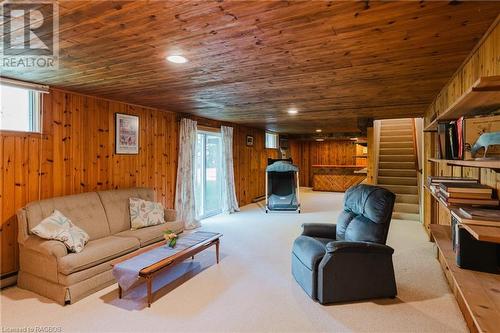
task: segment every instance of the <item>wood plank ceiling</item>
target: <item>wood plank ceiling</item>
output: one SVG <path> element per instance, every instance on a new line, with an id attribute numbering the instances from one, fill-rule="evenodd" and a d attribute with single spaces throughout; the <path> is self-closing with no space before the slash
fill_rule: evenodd
<path id="1" fill-rule="evenodd" d="M 41 83 L 126 102 L 291 133 L 312 133 L 317 128 L 322 128 L 323 132 L 356 131 L 358 123 L 370 118 L 406 117 L 421 116 L 439 90 L 452 75 L 500 12 L 500 2 L 406 2 L 232 1 L 60 1 L 60 68 L 56 71 L 20 71 L 2 70 L 3 76 Z M 164 60 L 170 54 L 182 54 L 190 60 L 185 64 L 173 64 Z M 299 114 L 292 116 L 286 112 L 291 107 L 298 108 Z"/>

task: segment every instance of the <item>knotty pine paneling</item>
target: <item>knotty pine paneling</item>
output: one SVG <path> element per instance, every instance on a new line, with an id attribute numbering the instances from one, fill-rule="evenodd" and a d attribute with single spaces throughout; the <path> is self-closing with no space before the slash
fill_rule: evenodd
<path id="1" fill-rule="evenodd" d="M 124 1 L 94 0 L 90 1 L 57 1 L 59 8 L 60 71 L 26 71 L 3 67 L 2 74 L 9 77 L 38 82 L 131 103 L 255 126 L 288 133 L 312 133 L 317 127 L 326 132 L 349 132 L 357 128 L 358 118 L 398 118 L 422 116 L 422 112 L 494 19 L 500 9 L 498 1 L 350 1 Z M 190 61 L 181 65 L 171 64 L 164 59 L 172 50 L 182 50 Z M 292 104 L 302 111 L 291 120 L 286 111 Z"/>
<path id="2" fill-rule="evenodd" d="M 357 147 L 352 141 L 347 140 L 343 141 L 337 140 L 330 140 L 321 142 L 313 141 L 290 140 L 289 142 L 290 152 L 293 162 L 299 166 L 299 178 L 301 186 L 310 187 L 312 186 L 312 165 L 320 164 L 323 165 L 355 165 L 357 160 L 359 165 L 366 165 L 366 159 L 356 159 Z"/>
<path id="3" fill-rule="evenodd" d="M 178 151 L 178 122 L 181 114 L 134 105 L 53 89 L 43 97 L 43 134 L 0 132 L 0 207 L 1 227 L 0 232 L 1 264 L 1 274 L 16 272 L 18 263 L 17 248 L 17 223 L 15 215 L 17 209 L 34 200 L 91 191 L 140 186 L 155 188 L 158 200 L 168 207 L 173 207 L 174 201 Z M 235 127 L 234 146 L 235 179 L 237 194 L 240 205 L 249 204 L 253 198 L 264 194 L 264 173 L 267 157 L 277 157 L 277 151 L 264 149 L 264 131 L 237 125 L 225 124 Z M 114 155 L 114 116 L 116 112 L 137 115 L 140 119 L 140 150 L 138 155 Z M 246 147 L 246 134 L 255 136 L 254 147 Z M 218 127 L 221 123 L 200 118 L 198 122 Z"/>
<path id="4" fill-rule="evenodd" d="M 424 120 L 427 125 L 430 122 L 434 115 L 442 113 L 466 91 L 471 87 L 476 80 L 483 76 L 489 76 L 500 75 L 500 16 L 498 16 L 495 22 L 491 27 L 488 32 L 481 40 L 463 64 L 450 79 L 447 85 L 445 85 L 427 110 Z M 428 158 L 433 156 L 435 134 L 427 133 L 424 137 L 424 156 L 426 157 L 424 163 L 425 181 L 428 175 L 457 176 L 470 177 L 480 179 L 481 183 L 488 185 L 496 189 L 498 194 L 500 188 L 500 174 L 491 169 L 483 169 L 467 167 L 453 166 L 448 166 L 445 162 L 435 163 L 428 162 Z M 424 223 L 428 233 L 430 223 L 446 224 L 450 223 L 449 216 L 427 192 L 424 201 Z"/>

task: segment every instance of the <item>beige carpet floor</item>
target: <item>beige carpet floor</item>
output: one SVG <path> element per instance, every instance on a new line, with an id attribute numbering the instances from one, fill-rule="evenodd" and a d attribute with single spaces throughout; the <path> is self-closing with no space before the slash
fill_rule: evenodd
<path id="1" fill-rule="evenodd" d="M 467 332 L 465 323 L 434 255 L 433 244 L 429 242 L 421 225 L 415 222 L 394 220 L 391 226 L 388 244 L 395 248 L 394 260 L 398 290 L 398 298 L 323 306 L 308 298 L 292 277 L 290 271 L 290 251 L 293 240 L 301 231 L 301 222 L 333 222 L 342 206 L 342 194 L 313 192 L 303 188 L 302 195 L 303 214 L 289 213 L 277 213 L 265 214 L 261 205 L 255 204 L 244 207 L 239 214 L 213 217 L 204 221 L 204 229 L 224 232 L 221 246 L 222 258 L 219 265 L 215 264 L 214 250 L 206 251 L 165 274 L 156 282 L 154 288 L 159 290 L 152 308 L 145 307 L 145 288 L 141 287 L 127 294 L 124 299 L 118 299 L 116 284 L 72 305 L 63 307 L 33 293 L 14 287 L 1 290 L 1 325 L 4 329 L 40 326 L 60 327 L 63 332 L 143 332 L 152 331 L 185 332 Z"/>

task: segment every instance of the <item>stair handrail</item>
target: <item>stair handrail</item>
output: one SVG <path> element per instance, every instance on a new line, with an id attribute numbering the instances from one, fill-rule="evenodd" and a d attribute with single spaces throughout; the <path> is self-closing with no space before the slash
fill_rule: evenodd
<path id="1" fill-rule="evenodd" d="M 378 177 L 380 158 L 380 144 L 381 124 L 381 120 L 375 120 L 373 126 L 374 124 L 373 131 L 373 156 L 374 154 L 373 161 L 373 174 L 374 178 L 373 180 L 373 184 L 376 185 L 378 184 Z"/>
<path id="2" fill-rule="evenodd" d="M 415 164 L 415 169 L 417 173 L 422 173 L 422 169 L 420 168 L 418 156 L 417 136 L 416 130 L 417 132 L 416 123 L 416 119 L 414 118 L 412 118 L 412 129 L 413 145 L 413 149 Z"/>

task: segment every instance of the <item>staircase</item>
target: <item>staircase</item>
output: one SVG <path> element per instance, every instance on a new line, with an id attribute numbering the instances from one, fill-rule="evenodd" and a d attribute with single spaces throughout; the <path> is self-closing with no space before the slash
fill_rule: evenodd
<path id="1" fill-rule="evenodd" d="M 378 185 L 388 189 L 396 194 L 396 201 L 393 213 L 393 219 L 415 220 L 419 221 L 419 199 L 417 185 L 417 172 L 415 166 L 415 154 L 413 134 L 413 119 L 397 119 L 393 120 L 381 120 L 379 154 Z"/>

